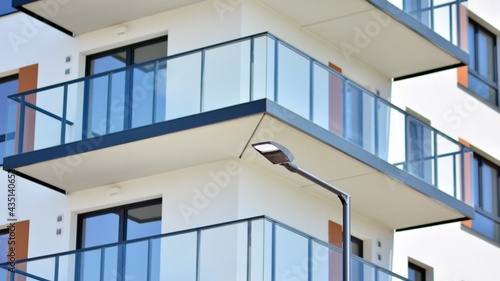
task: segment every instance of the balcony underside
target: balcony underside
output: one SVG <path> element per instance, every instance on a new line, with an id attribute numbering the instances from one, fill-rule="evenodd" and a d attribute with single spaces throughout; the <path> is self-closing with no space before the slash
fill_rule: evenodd
<path id="1" fill-rule="evenodd" d="M 273 140 L 286 146 L 295 154 L 296 164 L 351 194 L 353 211 L 395 229 L 401 229 L 473 217 L 473 208 L 460 201 L 337 136 L 267 100 L 261 100 L 232 107 L 113 134 L 102 137 L 22 154 L 5 158 L 4 169 L 9 170 L 14 169 L 23 175 L 68 192 L 73 192 L 180 169 L 226 159 L 242 159 L 285 178 L 307 190 L 338 204 L 336 196 L 298 176 L 271 164 L 254 152 L 250 145 L 256 141 Z"/>
<path id="2" fill-rule="evenodd" d="M 258 0 L 262 3 L 296 22 L 300 27 L 324 40 L 341 51 L 348 63 L 353 59 L 358 60 L 389 77 L 400 78 L 452 67 L 468 63 L 468 54 L 424 25 L 406 13 L 393 6 L 385 0 L 352 0 L 316 1 L 312 2 L 299 0 Z"/>
<path id="3" fill-rule="evenodd" d="M 52 24 L 56 27 L 72 35 L 78 35 L 130 21 L 186 6 L 196 3 L 203 2 L 203 0 L 180 0 L 158 1 L 109 0 L 105 1 L 96 0 L 76 1 L 50 1 L 28 0 L 12 0 L 13 6 L 31 15 L 39 18 Z"/>

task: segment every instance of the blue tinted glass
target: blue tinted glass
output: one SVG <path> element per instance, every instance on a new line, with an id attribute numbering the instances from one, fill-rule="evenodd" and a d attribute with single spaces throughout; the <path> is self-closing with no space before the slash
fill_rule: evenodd
<path id="1" fill-rule="evenodd" d="M 489 238 L 494 240 L 495 238 L 495 222 L 484 216 L 476 212 L 475 217 L 472 223 L 472 228 L 483 235 Z M 496 229 L 498 229 L 498 225 L 497 223 Z"/>
<path id="2" fill-rule="evenodd" d="M 469 68 L 474 69 L 476 69 L 476 65 L 475 62 L 476 58 L 475 56 L 476 52 L 475 47 L 475 38 L 474 25 L 471 23 L 469 23 L 468 30 L 468 48 L 470 56 L 469 67 Z"/>
<path id="3" fill-rule="evenodd" d="M 131 209 L 127 213 L 127 231 L 126 235 L 128 240 L 141 238 L 161 234 L 161 203 L 153 205 Z"/>
<path id="4" fill-rule="evenodd" d="M 7 96 L 14 94 L 16 94 L 18 90 L 18 81 L 17 76 L 14 77 L 5 79 L 4 81 L 0 81 L 0 135 L 5 134 L 6 123 L 7 101 Z"/>
<path id="5" fill-rule="evenodd" d="M 8 247 L 8 241 L 9 233 L 7 232 L 4 232 L 0 233 L 0 263 L 3 263 L 7 261 L 7 257 L 8 251 L 7 253 Z"/>
<path id="6" fill-rule="evenodd" d="M 119 213 L 106 213 L 106 214 L 85 218 L 83 222 L 82 244 L 82 248 L 97 246 L 118 242 L 119 237 L 118 233 L 119 229 Z"/>
<path id="7" fill-rule="evenodd" d="M 10 0 L 3 0 L 1 1 L 0 2 L 0 16 L 9 14 L 17 11 L 16 9 L 12 7 L 12 1 Z"/>

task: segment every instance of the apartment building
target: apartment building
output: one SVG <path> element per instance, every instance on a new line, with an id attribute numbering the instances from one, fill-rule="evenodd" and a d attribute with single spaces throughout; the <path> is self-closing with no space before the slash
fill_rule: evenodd
<path id="1" fill-rule="evenodd" d="M 395 233 L 394 271 L 405 271 L 408 264 L 403 257 L 408 257 L 416 275 L 427 276 L 426 280 L 496 280 L 499 272 L 496 262 L 500 257 L 500 215 L 499 198 L 500 184 L 499 176 L 500 166 L 500 114 L 498 96 L 498 43 L 500 24 L 498 17 L 500 6 L 497 1 L 470 1 L 463 4 L 468 16 L 460 46 L 469 52 L 470 58 L 467 66 L 441 71 L 431 74 L 395 82 L 392 91 L 392 102 L 401 108 L 406 108 L 418 113 L 425 122 L 472 149 L 474 155 L 471 164 L 471 195 L 475 213 L 473 220 L 453 223 Z"/>
<path id="2" fill-rule="evenodd" d="M 456 112 L 442 114 L 452 100 L 474 97 L 474 77 L 484 81 L 480 62 L 475 70 L 466 43 L 471 42 L 470 27 L 495 34 L 494 24 L 483 27 L 493 6 L 483 1 L 317 0 L 250 0 L 121 1 L 13 0 L 1 4 L 0 31 L 0 144 L 2 151 L 0 245 L 0 280 L 342 280 L 342 207 L 336 195 L 279 166 L 272 165 L 252 148 L 252 144 L 270 140 L 286 146 L 295 156 L 295 164 L 351 195 L 351 280 L 478 280 L 473 264 L 485 266 L 481 281 L 498 276 L 494 258 L 500 255 L 494 238 L 483 232 L 484 214 L 490 223 L 496 219 L 478 193 L 485 194 L 484 183 L 479 189 L 477 177 L 496 162 L 494 129 L 480 128 L 478 116 L 459 120 L 470 125 L 454 127 Z M 433 79 L 450 91 L 428 91 L 421 79 Z M 497 108 L 482 97 L 478 103 L 495 119 Z M 447 257 L 461 260 L 456 264 L 446 263 Z M 484 138 L 474 130 L 484 129 Z M 430 99 L 422 99 L 421 89 Z"/>

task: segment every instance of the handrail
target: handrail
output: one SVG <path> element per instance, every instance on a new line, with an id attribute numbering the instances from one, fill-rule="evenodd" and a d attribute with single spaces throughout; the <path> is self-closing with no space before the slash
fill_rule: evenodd
<path id="1" fill-rule="evenodd" d="M 264 215 L 235 220 L 200 227 L 177 231 L 136 239 L 81 249 L 57 253 L 15 261 L 16 264 L 26 263 L 48 259 L 77 254 L 114 247 L 121 246 L 168 237 L 191 233 L 198 233 L 202 231 L 232 225 L 243 223 L 249 223 L 260 220 L 269 222 L 274 225 L 301 236 L 311 241 L 341 254 L 341 249 L 302 231 L 294 228 L 277 220 L 265 215 Z M 351 256 L 351 258 L 371 267 L 378 271 L 380 271 L 402 280 L 407 280 L 406 278 L 399 275 L 371 262 L 359 257 Z M 14 269 L 16 273 L 38 280 L 46 281 L 46 279 L 41 278 L 26 272 Z M 0 267 L 10 271 L 10 263 L 1 263 Z"/>
<path id="2" fill-rule="evenodd" d="M 62 83 L 9 96 L 12 101 L 20 103 L 18 118 L 18 128 L 14 128 L 20 131 L 16 144 L 17 150 L 14 154 L 19 154 L 24 152 L 23 140 L 24 110 L 30 108 L 57 120 L 59 127 L 60 139 L 55 140 L 49 145 L 60 145 L 65 143 L 83 140 L 91 137 L 92 127 L 89 123 L 88 109 L 89 105 L 84 103 L 83 108 L 78 108 L 83 104 L 74 102 L 68 103 L 70 94 L 74 101 L 75 94 L 81 93 L 87 98 L 88 93 L 87 86 L 94 79 L 108 76 L 125 71 L 130 71 L 145 66 L 154 66 L 155 72 L 151 73 L 153 79 L 165 79 L 166 84 L 169 85 L 168 77 L 157 78 L 158 63 L 165 63 L 165 68 L 169 69 L 166 62 L 179 58 L 184 58 L 194 54 L 198 54 L 194 61 L 197 70 L 202 70 L 196 79 L 196 89 L 194 93 L 199 100 L 199 109 L 186 114 L 194 114 L 207 111 L 203 108 L 206 91 L 210 92 L 211 88 L 205 89 L 204 75 L 210 75 L 210 68 L 205 69 L 205 60 L 209 50 L 233 44 L 244 43 L 246 47 L 241 52 L 251 61 L 246 63 L 251 68 L 242 73 L 250 83 L 245 90 L 249 95 L 245 100 L 250 101 L 255 99 L 253 86 L 264 87 L 259 90 L 259 98 L 265 97 L 280 103 L 282 96 L 285 100 L 290 98 L 281 91 L 282 84 L 278 74 L 287 72 L 279 69 L 281 49 L 285 50 L 295 57 L 308 64 L 308 68 L 298 77 L 303 78 L 309 75 L 308 79 L 304 78 L 304 92 L 300 92 L 305 100 L 309 98 L 310 108 L 304 110 L 303 116 L 313 122 L 317 122 L 313 118 L 316 112 L 323 114 L 321 108 L 317 111 L 313 104 L 315 92 L 314 76 L 317 70 L 320 75 L 330 75 L 335 76 L 342 88 L 340 94 L 345 95 L 353 90 L 362 100 L 362 104 L 366 101 L 371 111 L 367 112 L 371 117 L 372 123 L 367 123 L 363 126 L 372 127 L 374 134 L 365 139 L 354 127 L 352 132 L 359 135 L 357 140 L 350 139 L 348 135 L 340 135 L 345 139 L 363 147 L 376 156 L 388 162 L 398 162 L 402 159 L 386 159 L 391 151 L 388 147 L 389 141 L 396 141 L 407 153 L 411 149 L 403 146 L 408 146 L 408 122 L 415 124 L 433 136 L 434 142 L 430 147 L 423 147 L 427 144 L 423 140 L 418 149 L 426 149 L 435 161 L 441 158 L 438 149 L 439 144 L 436 140 L 445 141 L 444 147 L 457 146 L 452 150 L 463 155 L 470 150 L 447 135 L 414 117 L 407 112 L 397 107 L 385 99 L 363 87 L 357 83 L 337 72 L 325 64 L 277 37 L 267 32 L 257 34 L 244 37 L 169 56 L 163 58 L 125 67 L 115 70 L 73 80 L 68 82 Z M 64 94 L 63 107 L 61 111 L 62 117 L 27 101 L 26 95 L 38 94 L 58 87 L 59 94 Z M 101 134 L 109 134 L 110 122 L 112 122 L 110 115 L 110 99 L 111 93 L 109 89 L 112 84 L 108 81 L 108 89 L 102 89 L 103 93 L 108 95 L 104 116 L 106 128 Z M 69 130 L 66 125 L 73 125 L 73 121 L 67 120 L 67 116 L 72 116 L 76 114 L 85 114 L 79 117 L 82 123 L 74 129 L 68 137 L 65 130 Z M 264 38 L 265 45 L 258 46 L 271 51 L 255 59 L 254 57 L 257 39 Z M 256 62 L 263 63 L 269 73 L 255 73 L 253 70 Z M 434 178 L 427 180 L 431 184 L 437 186 L 438 178 L 438 165 L 434 165 Z M 154 114 L 145 125 L 166 121 L 165 116 L 158 120 Z M 395 132 L 404 135 L 402 140 L 394 140 L 390 134 Z M 454 173 L 459 172 L 463 174 L 464 165 L 458 166 L 452 166 Z M 118 130 L 130 130 L 131 119 Z M 131 118 L 130 112 L 126 110 L 117 117 Z M 75 93 L 75 87 L 71 87 L 71 92 L 68 93 L 71 83 L 84 83 L 84 85 L 77 85 Z M 253 84 L 255 78 L 265 80 L 264 84 Z M 400 128 L 393 130 L 389 126 L 403 122 Z M 455 182 L 453 188 L 458 191 L 456 182 Z M 153 93 L 157 92 L 154 84 Z M 393 118 L 397 123 L 390 123 Z M 265 75 L 272 77 L 269 81 Z M 68 107 L 72 112 L 68 115 Z M 155 103 L 151 109 L 156 109 Z M 406 162 L 410 157 L 406 155 Z M 341 120 L 347 119 L 344 115 Z M 383 115 L 379 116 L 380 111 Z"/>

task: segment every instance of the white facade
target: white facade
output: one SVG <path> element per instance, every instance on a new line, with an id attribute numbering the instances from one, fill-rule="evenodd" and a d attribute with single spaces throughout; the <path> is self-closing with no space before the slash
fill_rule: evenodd
<path id="1" fill-rule="evenodd" d="M 391 84 L 392 76 L 356 57 L 346 57 L 345 50 L 310 31 L 307 27 L 267 6 L 264 1 L 243 0 L 239 1 L 211 0 L 197 3 L 81 34 L 73 38 L 20 12 L 0 17 L 0 69 L 0 78 L 17 73 L 22 67 L 38 64 L 37 88 L 45 87 L 85 76 L 86 56 L 162 36 L 168 36 L 168 56 L 174 55 L 227 41 L 265 32 L 270 33 L 326 65 L 330 62 L 341 68 L 344 76 L 403 109 L 408 108 L 431 120 L 431 125 L 456 140 L 461 138 L 500 163 L 500 127 L 478 126 L 488 120 L 495 124 L 500 122 L 499 110 L 484 105 L 456 86 L 456 70 L 452 69 Z M 254 157 L 261 157 L 254 153 L 240 149 L 248 143 L 241 143 L 236 147 L 229 147 L 233 154 L 219 156 L 205 163 L 179 165 L 175 170 L 129 179 L 127 173 L 133 171 L 123 171 L 123 179 L 69 193 L 65 195 L 32 182 L 18 177 L 17 216 L 18 221 L 29 220 L 29 258 L 73 250 L 77 248 L 78 226 L 78 215 L 100 210 L 162 197 L 162 210 L 161 233 L 168 233 L 253 217 L 266 216 L 304 232 L 323 241 L 329 241 L 329 221 L 342 224 L 342 209 L 338 198 L 315 191 L 307 184 L 275 172 L 280 168 L 264 169 Z M 363 241 L 363 258 L 372 264 L 406 277 L 409 258 L 433 268 L 433 280 L 491 280 L 491 276 L 500 276 L 495 264 L 500 258 L 497 244 L 493 245 L 463 230 L 459 223 L 394 233 L 394 228 L 382 221 L 360 213 L 364 206 L 352 212 L 352 235 Z M 357 184 L 369 189 L 371 182 L 362 176 L 376 174 L 382 175 L 373 184 L 391 194 L 392 198 L 414 192 L 411 185 L 381 171 L 376 167 L 365 168 Z M 38 121 L 36 125 L 35 149 L 49 147 L 58 130 Z M 87 158 L 88 154 L 82 153 L 68 157 L 72 162 L 69 173 L 100 158 Z M 396 25 L 396 21 L 388 21 L 385 14 L 377 10 L 366 22 L 383 30 L 385 24 Z M 476 1 L 470 0 L 469 9 L 478 16 L 484 13 L 484 20 L 499 28 L 495 16 L 481 10 L 482 6 L 474 6 Z M 46 109 L 59 108 L 61 101 L 46 95 L 37 97 L 37 104 Z M 84 176 L 90 182 L 113 167 L 100 170 Z M 7 210 L 6 192 L 0 194 L 0 210 Z M 384 202 L 381 196 L 373 199 L 375 208 L 384 209 Z M 0 216 L 0 231 L 9 225 L 8 216 Z M 391 157 L 398 158 L 398 151 L 403 147 L 392 146 Z M 52 12 L 59 13 L 58 6 L 66 3 L 53 1 Z M 78 127 L 71 132 L 78 141 L 82 128 Z M 0 183 L 7 183 L 7 172 L 1 171 Z M 330 180 L 342 184 L 343 178 L 336 174 Z M 228 79 L 238 87 L 238 73 Z M 70 112 L 76 120 L 83 109 Z M 82 103 L 83 95 L 77 95 L 73 103 Z M 321 166 L 320 172 L 329 176 L 330 172 Z M 230 277 L 240 281 L 240 271 Z M 398 176 L 409 179 L 409 174 L 402 172 Z M 233 156 L 234 151 L 242 151 L 241 155 Z M 438 216 L 448 216 L 448 209 Z M 256 140 L 253 135 L 243 140 Z M 183 159 L 170 159 L 174 163 Z M 134 155 L 141 154 L 139 148 Z M 370 135 L 375 133 L 365 129 Z"/>

